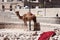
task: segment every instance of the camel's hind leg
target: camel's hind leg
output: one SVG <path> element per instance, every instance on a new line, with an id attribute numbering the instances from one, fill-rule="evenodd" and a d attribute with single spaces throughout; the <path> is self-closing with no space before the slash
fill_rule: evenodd
<path id="1" fill-rule="evenodd" d="M 34 24 L 37 23 L 36 17 L 34 17 L 33 20 Z"/>

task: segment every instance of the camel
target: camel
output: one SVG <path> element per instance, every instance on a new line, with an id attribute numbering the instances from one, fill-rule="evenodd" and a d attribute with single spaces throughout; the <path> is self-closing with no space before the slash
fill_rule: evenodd
<path id="1" fill-rule="evenodd" d="M 36 16 L 30 12 L 27 13 L 22 16 L 19 14 L 19 11 L 17 11 L 15 12 L 19 19 L 22 19 L 24 21 L 24 25 L 27 26 L 27 21 L 31 22 L 32 20 L 34 23 L 34 25 L 37 21 L 36 20 Z"/>

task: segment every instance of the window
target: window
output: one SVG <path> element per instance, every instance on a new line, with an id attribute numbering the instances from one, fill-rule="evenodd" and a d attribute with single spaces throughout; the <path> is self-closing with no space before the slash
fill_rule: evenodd
<path id="1" fill-rule="evenodd" d="M 7 2 L 12 2 L 14 0 L 7 0 Z"/>
<path id="2" fill-rule="evenodd" d="M 35 1 L 37 0 L 33 0 L 31 1 Z"/>
<path id="3" fill-rule="evenodd" d="M 1 1 L 4 2 L 4 0 Z"/>
<path id="4" fill-rule="evenodd" d="M 10 5 L 10 11 L 12 11 L 12 5 Z"/>
<path id="5" fill-rule="evenodd" d="M 15 7 L 15 8 L 20 9 L 22 8 L 20 7 L 22 6 L 18 5 L 16 6 Z"/>
<path id="6" fill-rule="evenodd" d="M 50 3 L 52 0 L 49 0 Z"/>
<path id="7" fill-rule="evenodd" d="M 36 8 L 36 6 L 32 6 L 32 8 Z"/>
<path id="8" fill-rule="evenodd" d="M 16 0 L 19 1 L 23 1 L 21 0 Z"/>
<path id="9" fill-rule="evenodd" d="M 25 5 L 25 9 L 28 9 L 30 7 L 26 6 Z"/>
<path id="10" fill-rule="evenodd" d="M 5 7 L 6 6 L 2 5 L 2 10 L 5 11 Z"/>

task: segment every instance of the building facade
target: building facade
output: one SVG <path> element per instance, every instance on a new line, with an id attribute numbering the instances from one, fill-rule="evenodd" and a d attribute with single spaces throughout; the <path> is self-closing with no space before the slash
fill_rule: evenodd
<path id="1" fill-rule="evenodd" d="M 24 6 L 27 6 L 31 8 L 35 8 L 38 7 L 39 9 L 40 1 L 38 0 L 29 0 L 31 1 L 26 0 L 25 2 L 24 0 Z"/>
<path id="2" fill-rule="evenodd" d="M 17 9 L 23 9 L 26 8 L 24 9 L 31 8 L 59 8 L 60 6 L 60 0 L 0 0 L 0 11 L 4 11 L 7 10 L 11 11 Z"/>
<path id="3" fill-rule="evenodd" d="M 20 9 L 27 8 L 28 7 L 29 9 L 29 7 L 34 8 L 37 6 L 39 6 L 39 0 L 1 0 L 0 3 L 0 9 L 1 11 L 10 10 L 11 11 L 16 9 Z"/>
<path id="4" fill-rule="evenodd" d="M 3 11 L 8 10 L 13 11 L 11 10 L 19 9 L 24 6 L 24 2 L 23 4 L 24 0 L 1 0 L 0 3 L 0 10 Z"/>

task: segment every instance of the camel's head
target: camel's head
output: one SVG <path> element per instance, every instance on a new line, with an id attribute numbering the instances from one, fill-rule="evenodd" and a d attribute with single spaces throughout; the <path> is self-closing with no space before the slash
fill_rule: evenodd
<path id="1" fill-rule="evenodd" d="M 20 16 L 19 11 L 17 11 L 15 12 L 17 16 L 18 16 L 21 20 L 23 16 Z"/>

